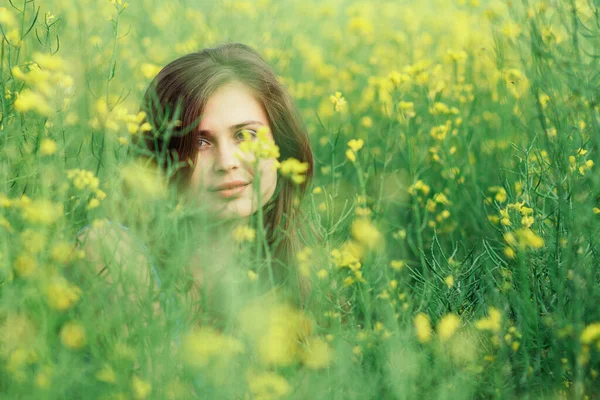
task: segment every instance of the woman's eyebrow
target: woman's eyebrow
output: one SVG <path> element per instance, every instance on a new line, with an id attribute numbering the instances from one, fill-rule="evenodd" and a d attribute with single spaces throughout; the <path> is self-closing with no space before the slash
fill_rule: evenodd
<path id="1" fill-rule="evenodd" d="M 264 123 L 254 120 L 251 120 L 243 122 L 230 126 L 228 130 L 233 131 L 245 126 L 254 124 L 263 125 L 264 125 Z M 200 130 L 199 133 L 201 136 L 205 136 L 209 137 L 212 136 L 212 132 L 209 130 Z"/>

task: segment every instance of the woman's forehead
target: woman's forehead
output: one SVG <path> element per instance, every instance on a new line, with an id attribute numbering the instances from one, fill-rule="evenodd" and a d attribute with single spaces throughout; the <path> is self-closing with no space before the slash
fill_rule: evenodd
<path id="1" fill-rule="evenodd" d="M 224 131 L 245 122 L 252 121 L 268 125 L 268 121 L 266 113 L 263 106 L 255 96 L 251 89 L 244 85 L 236 82 L 225 85 L 220 88 L 208 98 L 201 117 L 199 129 L 209 131 Z"/>

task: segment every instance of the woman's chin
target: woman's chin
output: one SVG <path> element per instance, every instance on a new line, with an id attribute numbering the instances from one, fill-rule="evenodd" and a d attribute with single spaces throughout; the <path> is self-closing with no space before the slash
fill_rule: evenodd
<path id="1" fill-rule="evenodd" d="M 216 212 L 219 218 L 231 220 L 237 220 L 247 218 L 250 214 L 241 198 L 237 201 L 232 201 L 227 203 L 221 208 Z"/>

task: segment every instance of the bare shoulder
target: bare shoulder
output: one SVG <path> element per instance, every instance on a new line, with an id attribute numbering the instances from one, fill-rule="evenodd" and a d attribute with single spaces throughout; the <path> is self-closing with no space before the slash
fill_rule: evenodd
<path id="1" fill-rule="evenodd" d="M 119 274 L 120 279 L 132 280 L 139 283 L 151 284 L 151 265 L 148 258 L 140 244 L 129 230 L 116 223 L 106 223 L 101 225 L 91 226 L 83 230 L 77 237 L 77 247 L 84 250 L 87 263 L 93 264 L 96 273 L 106 278 L 107 282 L 113 283 Z"/>

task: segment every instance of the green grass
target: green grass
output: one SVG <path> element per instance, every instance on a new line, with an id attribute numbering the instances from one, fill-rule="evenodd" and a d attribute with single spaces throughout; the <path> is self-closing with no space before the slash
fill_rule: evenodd
<path id="1" fill-rule="evenodd" d="M 600 135 L 599 72 L 600 12 L 597 1 L 437 1 L 372 3 L 346 0 L 294 1 L 147 2 L 126 6 L 105 1 L 12 1 L 0 6 L 0 272 L 0 394 L 6 398 L 194 398 L 265 398 L 390 399 L 419 398 L 597 398 L 600 367 L 600 301 L 597 152 Z M 286 285 L 273 295 L 268 263 L 255 258 L 262 231 L 235 256 L 228 236 L 221 252 L 203 248 L 218 227 L 204 208 L 181 202 L 149 175 L 129 166 L 127 151 L 143 91 L 160 68 L 178 56 L 229 41 L 251 44 L 264 56 L 293 96 L 307 125 L 315 158 L 315 177 L 301 207 L 323 240 L 305 237 L 300 262 L 313 284 L 307 309 L 298 310 Z M 106 218 L 127 224 L 139 244 L 126 243 L 122 260 L 114 260 L 113 239 L 84 253 L 70 251 L 79 228 Z M 163 295 L 173 299 L 166 312 L 152 311 L 158 300 L 141 261 L 149 254 L 160 269 Z M 197 289 L 187 270 L 204 268 L 207 284 Z M 346 110 L 336 111 L 330 97 L 339 91 L 347 103 Z M 97 276 L 97 265 L 108 265 L 113 285 Z M 365 144 L 348 159 L 349 141 L 360 139 Z M 460 317 L 458 328 L 440 320 L 450 314 Z"/>

